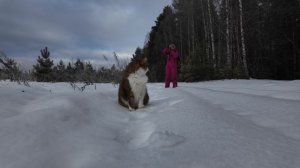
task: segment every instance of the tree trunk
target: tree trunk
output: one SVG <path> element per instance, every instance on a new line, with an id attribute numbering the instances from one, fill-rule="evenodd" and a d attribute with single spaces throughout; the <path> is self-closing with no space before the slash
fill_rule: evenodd
<path id="1" fill-rule="evenodd" d="M 204 13 L 204 7 L 203 0 L 201 0 L 202 17 L 202 18 L 204 30 L 204 38 L 205 38 L 203 43 L 203 47 L 205 48 L 207 58 L 211 57 L 210 56 L 209 47 L 209 45 L 207 45 L 207 44 L 209 40 L 208 41 L 208 37 L 207 33 L 208 34 L 206 21 Z"/>
<path id="2" fill-rule="evenodd" d="M 229 1 L 228 3 L 229 0 L 225 0 L 226 16 L 226 56 L 227 64 L 228 68 L 231 68 L 232 67 L 231 63 L 232 65 L 231 58 L 230 49 L 229 34 L 229 3 L 228 5 Z"/>
<path id="3" fill-rule="evenodd" d="M 210 0 L 207 0 L 208 13 L 209 17 L 209 24 L 211 44 L 212 54 L 213 67 L 215 68 L 216 67 L 215 56 L 215 48 L 214 39 L 214 35 L 212 23 L 211 9 L 210 6 L 211 8 L 210 4 Z"/>
<path id="4" fill-rule="evenodd" d="M 239 6 L 240 16 L 239 14 L 240 18 L 240 31 L 241 35 L 242 51 L 242 58 L 243 64 L 245 75 L 248 79 L 249 78 L 248 65 L 247 67 L 246 52 L 245 43 L 244 36 L 243 21 L 242 14 L 243 16 L 242 11 L 242 2 L 243 1 L 239 0 Z"/>
<path id="5" fill-rule="evenodd" d="M 180 36 L 180 55 L 182 59 L 183 57 L 183 53 L 182 55 L 183 51 L 183 45 L 182 32 L 182 25 L 181 20 L 179 20 L 179 24 L 180 28 L 179 26 Z"/>
<path id="6" fill-rule="evenodd" d="M 187 29 L 188 30 L 187 35 L 188 39 L 187 37 L 188 45 L 188 55 L 190 55 L 190 50 L 191 52 L 190 47 L 191 49 L 190 38 L 190 16 L 188 15 Z"/>
<path id="7" fill-rule="evenodd" d="M 195 38 L 196 40 L 195 35 L 195 21 L 193 20 L 195 20 L 194 16 L 194 12 L 192 11 L 194 11 L 193 7 L 194 5 L 192 0 L 190 7 L 191 7 L 191 12 L 192 10 L 191 15 L 191 27 L 192 31 L 191 29 L 192 39 L 192 51 L 194 54 L 195 50 Z"/>

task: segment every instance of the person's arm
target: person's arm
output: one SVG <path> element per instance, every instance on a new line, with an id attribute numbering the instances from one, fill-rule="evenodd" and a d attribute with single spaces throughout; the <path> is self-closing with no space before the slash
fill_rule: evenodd
<path id="1" fill-rule="evenodd" d="M 164 56 L 168 56 L 170 53 L 169 48 L 164 48 L 162 52 Z"/>
<path id="2" fill-rule="evenodd" d="M 178 50 L 174 50 L 172 53 L 173 60 L 174 58 L 176 61 L 180 61 L 180 56 Z"/>

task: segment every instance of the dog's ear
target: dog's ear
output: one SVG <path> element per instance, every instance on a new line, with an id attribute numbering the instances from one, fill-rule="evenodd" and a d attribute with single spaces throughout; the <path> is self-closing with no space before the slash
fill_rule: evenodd
<path id="1" fill-rule="evenodd" d="M 147 63 L 148 59 L 147 61 L 147 57 L 144 57 L 143 60 L 144 63 Z"/>
<path id="2" fill-rule="evenodd" d="M 145 57 L 141 59 L 140 64 L 142 65 L 147 63 L 147 57 Z"/>

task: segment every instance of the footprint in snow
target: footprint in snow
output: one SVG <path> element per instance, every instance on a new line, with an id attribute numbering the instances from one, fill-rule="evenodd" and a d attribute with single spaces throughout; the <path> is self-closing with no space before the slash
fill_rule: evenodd
<path id="1" fill-rule="evenodd" d="M 185 141 L 185 138 L 183 136 L 177 135 L 175 133 L 168 131 L 164 131 L 166 132 L 154 132 L 150 137 L 148 141 L 149 145 L 147 146 L 155 148 L 166 147 L 174 147 L 179 145 Z"/>
<path id="2" fill-rule="evenodd" d="M 151 122 L 133 121 L 132 125 L 129 125 L 123 129 L 122 130 L 115 138 L 116 141 L 126 145 L 131 149 L 135 149 L 142 148 L 148 145 L 148 140 L 155 130 L 155 125 Z"/>
<path id="3" fill-rule="evenodd" d="M 130 125 L 124 128 L 115 138 L 116 141 L 127 146 L 131 149 L 148 148 L 167 148 L 174 147 L 179 145 L 185 141 L 185 139 L 183 136 L 177 135 L 175 133 L 168 131 L 160 132 L 156 132 L 154 123 L 150 122 L 145 122 L 137 121 L 131 125 Z"/>

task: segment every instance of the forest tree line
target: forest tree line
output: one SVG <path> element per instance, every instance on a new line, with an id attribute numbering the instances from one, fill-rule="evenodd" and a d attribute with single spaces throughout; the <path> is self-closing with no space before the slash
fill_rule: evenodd
<path id="1" fill-rule="evenodd" d="M 153 27 L 148 35 L 144 46 L 142 49 L 142 54 L 148 57 L 150 69 L 149 76 L 151 81 L 159 82 L 164 81 L 164 73 L 165 59 L 161 53 L 162 49 L 172 43 L 176 44 L 181 56 L 180 66 L 178 66 L 180 81 L 194 81 L 220 79 L 241 78 L 275 79 L 284 80 L 300 79 L 300 9 L 298 0 L 189 0 L 173 0 L 172 6 L 166 6 L 163 11 L 157 18 Z"/>
<path id="2" fill-rule="evenodd" d="M 80 82 L 84 83 L 88 85 L 95 83 L 118 83 L 121 77 L 122 72 L 126 64 L 125 63 L 121 63 L 116 53 L 114 53 L 115 63 L 109 68 L 102 67 L 97 69 L 95 69 L 91 63 L 78 59 L 74 62 L 70 62 L 66 63 L 61 60 L 55 65 L 53 61 L 50 56 L 50 52 L 46 46 L 44 49 L 40 50 L 40 54 L 37 59 L 36 63 L 30 71 L 21 71 L 15 60 L 8 58 L 4 52 L 0 52 L 0 70 L 0 79 L 8 79 L 12 81 L 16 81 L 20 83 L 29 81 L 46 82 L 69 82 L 73 83 Z"/>

